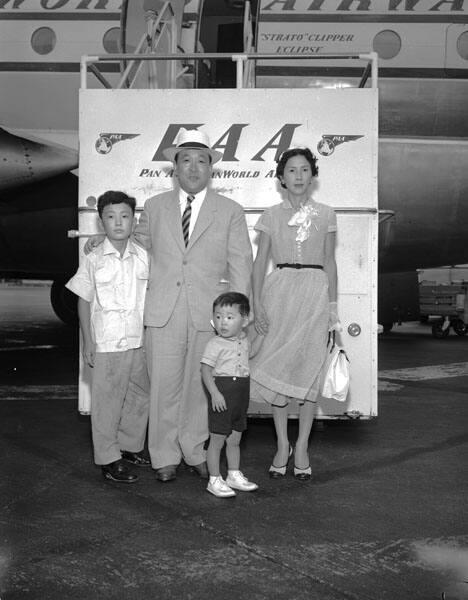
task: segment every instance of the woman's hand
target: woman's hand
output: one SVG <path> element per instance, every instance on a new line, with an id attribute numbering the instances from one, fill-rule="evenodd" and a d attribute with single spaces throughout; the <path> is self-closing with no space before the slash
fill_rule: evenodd
<path id="1" fill-rule="evenodd" d="M 269 325 L 269 321 L 265 310 L 262 305 L 259 303 L 255 304 L 254 311 L 254 323 L 257 333 L 263 336 L 268 333 Z"/>
<path id="2" fill-rule="evenodd" d="M 331 332 L 333 331 L 338 332 L 342 332 L 342 326 L 338 316 L 337 307 L 337 302 L 329 302 L 329 322 L 328 331 Z"/>
<path id="3" fill-rule="evenodd" d="M 103 242 L 105 238 L 105 235 L 101 234 L 97 234 L 89 237 L 84 246 L 84 251 L 85 255 L 87 255 L 91 252 Z"/>

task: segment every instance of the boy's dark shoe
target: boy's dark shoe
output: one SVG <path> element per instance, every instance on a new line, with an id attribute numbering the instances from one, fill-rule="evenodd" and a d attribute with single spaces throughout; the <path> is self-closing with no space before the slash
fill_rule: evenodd
<path id="1" fill-rule="evenodd" d="M 106 465 L 102 465 L 102 473 L 104 478 L 115 482 L 122 483 L 132 483 L 138 481 L 138 476 L 130 472 L 128 468 L 121 459 L 113 462 Z"/>
<path id="2" fill-rule="evenodd" d="M 200 478 L 205 479 L 209 479 L 209 475 L 208 471 L 207 464 L 206 462 L 203 462 L 197 465 L 190 465 L 189 468 L 192 472 L 197 473 Z"/>
<path id="3" fill-rule="evenodd" d="M 172 481 L 176 479 L 176 466 L 172 465 L 167 465 L 169 466 L 162 467 L 156 470 L 156 480 L 163 482 L 167 482 Z"/>
<path id="4" fill-rule="evenodd" d="M 151 467 L 151 461 L 144 455 L 143 451 L 137 452 L 133 452 L 121 450 L 122 459 L 136 466 L 141 467 Z"/>

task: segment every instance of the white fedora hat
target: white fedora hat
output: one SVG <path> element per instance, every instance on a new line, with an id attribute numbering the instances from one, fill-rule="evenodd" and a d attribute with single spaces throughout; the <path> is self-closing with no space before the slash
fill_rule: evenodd
<path id="1" fill-rule="evenodd" d="M 183 128 L 181 128 L 175 141 L 175 145 L 169 147 L 163 150 L 164 155 L 169 161 L 174 161 L 177 154 L 183 149 L 194 149 L 198 150 L 202 149 L 206 150 L 211 157 L 212 163 L 213 164 L 222 158 L 222 153 L 211 149 L 210 146 L 207 134 L 196 129 L 190 130 Z"/>

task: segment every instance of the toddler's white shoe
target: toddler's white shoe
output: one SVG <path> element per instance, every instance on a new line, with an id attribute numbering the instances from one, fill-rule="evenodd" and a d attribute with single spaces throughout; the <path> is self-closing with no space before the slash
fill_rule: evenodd
<path id="1" fill-rule="evenodd" d="M 219 476 L 211 482 L 211 477 L 207 487 L 207 491 L 214 495 L 218 497 L 231 497 L 236 495 L 236 492 L 228 486 L 221 476 Z"/>
<path id="2" fill-rule="evenodd" d="M 227 485 L 231 488 L 238 490 L 245 491 L 253 491 L 258 489 L 258 485 L 250 481 L 245 477 L 241 471 L 229 471 L 226 480 Z"/>

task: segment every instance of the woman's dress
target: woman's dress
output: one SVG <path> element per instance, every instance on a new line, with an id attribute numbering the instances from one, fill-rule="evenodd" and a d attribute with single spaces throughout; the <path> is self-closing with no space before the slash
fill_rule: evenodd
<path id="1" fill-rule="evenodd" d="M 291 398 L 314 401 L 317 399 L 319 374 L 325 359 L 328 335 L 329 311 L 328 278 L 324 270 L 308 268 L 301 269 L 276 268 L 266 277 L 262 291 L 262 304 L 269 322 L 268 332 L 257 355 L 252 359 L 251 374 L 251 397 L 256 400 L 262 399 L 277 406 L 285 406 Z M 255 229 L 270 237 L 272 258 L 275 265 L 285 263 L 324 265 L 327 233 L 336 231 L 336 216 L 332 207 L 311 201 L 300 211 L 295 211 L 287 199 L 280 204 L 266 209 L 256 224 Z"/>

